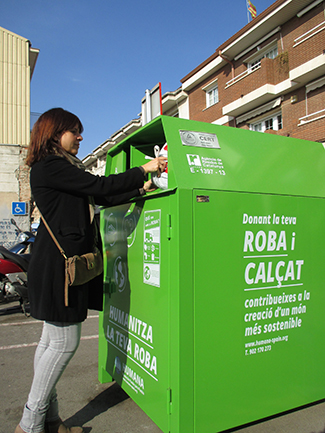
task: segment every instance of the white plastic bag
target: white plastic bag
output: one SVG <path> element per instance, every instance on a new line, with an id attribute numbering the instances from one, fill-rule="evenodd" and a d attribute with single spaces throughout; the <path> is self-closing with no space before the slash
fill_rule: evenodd
<path id="1" fill-rule="evenodd" d="M 164 171 L 164 172 L 161 173 L 160 177 L 157 176 L 157 173 L 154 173 L 151 178 L 155 186 L 162 189 L 167 189 L 168 187 L 168 166 L 166 163 L 166 167 Z M 155 157 L 168 157 L 168 147 L 166 142 L 163 147 L 160 150 L 158 145 L 154 146 Z"/>

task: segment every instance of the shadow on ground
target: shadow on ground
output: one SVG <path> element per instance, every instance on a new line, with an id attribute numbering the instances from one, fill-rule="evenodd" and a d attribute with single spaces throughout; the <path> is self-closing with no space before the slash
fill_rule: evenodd
<path id="1" fill-rule="evenodd" d="M 99 394 L 93 399 L 85 406 L 69 418 L 64 421 L 67 426 L 84 425 L 99 415 L 105 412 L 109 409 L 118 404 L 129 398 L 129 397 L 120 387 L 117 383 L 115 383 Z M 84 427 L 85 433 L 88 433 L 93 429 L 90 427 Z"/>

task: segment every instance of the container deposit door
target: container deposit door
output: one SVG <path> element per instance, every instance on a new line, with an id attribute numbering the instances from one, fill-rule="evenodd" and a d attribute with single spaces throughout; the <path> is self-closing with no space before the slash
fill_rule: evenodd
<path id="1" fill-rule="evenodd" d="M 102 368 L 110 374 L 132 398 L 163 431 L 169 431 L 169 415 L 167 411 L 167 393 L 169 386 L 169 328 L 168 324 L 169 310 L 169 248 L 166 239 L 166 209 L 169 199 L 162 196 L 158 199 L 144 200 L 137 203 L 129 204 L 107 209 L 102 212 L 101 227 L 104 244 L 105 268 L 104 280 L 105 292 L 104 312 L 100 332 L 105 336 L 100 347 L 100 358 L 104 364 Z"/>
<path id="2" fill-rule="evenodd" d="M 202 190 L 193 193 L 194 219 L 194 360 L 195 432 L 214 433 L 250 422 L 324 398 L 325 381 L 323 336 L 325 331 L 324 312 L 325 293 L 324 288 L 324 224 L 325 210 L 324 199 Z"/>

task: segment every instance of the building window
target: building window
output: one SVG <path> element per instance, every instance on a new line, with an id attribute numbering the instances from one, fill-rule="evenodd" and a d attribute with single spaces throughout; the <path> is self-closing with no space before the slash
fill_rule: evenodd
<path id="1" fill-rule="evenodd" d="M 216 87 L 207 92 L 207 107 L 209 107 L 217 103 L 219 99 L 218 98 L 218 86 L 216 86 Z"/>
<path id="2" fill-rule="evenodd" d="M 219 102 L 218 84 L 217 80 L 214 80 L 214 81 L 203 88 L 206 94 L 206 108 L 207 108 Z"/>
<path id="3" fill-rule="evenodd" d="M 261 52 L 258 52 L 254 57 L 250 58 L 248 62 L 247 63 L 247 68 L 249 71 L 253 71 L 259 67 L 260 67 L 261 61 L 263 58 L 267 58 L 274 59 L 278 54 L 278 50 L 277 46 L 272 46 L 274 47 L 269 48 L 266 50 L 261 50 Z"/>
<path id="4" fill-rule="evenodd" d="M 265 132 L 267 130 L 278 130 L 282 129 L 282 117 L 281 112 L 270 117 L 265 117 L 267 118 L 262 119 L 258 122 L 254 123 L 250 123 L 250 130 L 261 132 Z"/>

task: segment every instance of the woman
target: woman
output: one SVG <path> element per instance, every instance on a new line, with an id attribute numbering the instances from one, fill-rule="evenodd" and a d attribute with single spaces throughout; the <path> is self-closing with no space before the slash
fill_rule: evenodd
<path id="1" fill-rule="evenodd" d="M 150 181 L 144 182 L 145 175 L 156 171 L 161 172 L 165 169 L 166 158 L 156 158 L 142 166 L 128 170 L 124 173 L 105 177 L 95 176 L 85 171 L 80 160 L 76 158 L 82 137 L 83 126 L 75 115 L 60 108 L 56 108 L 43 113 L 33 127 L 26 163 L 31 167 L 30 180 L 32 194 L 37 206 L 68 257 L 87 253 L 93 250 L 97 232 L 94 220 L 94 204 L 109 206 L 121 203 L 154 189 Z M 76 351 L 80 340 L 81 324 L 86 318 L 88 309 L 102 310 L 102 274 L 84 285 L 69 287 L 68 307 L 64 304 L 64 259 L 42 221 L 35 242 L 28 273 L 28 285 L 31 315 L 35 318 L 44 321 L 42 335 L 35 354 L 34 365 L 34 378 L 20 424 L 16 428 L 15 433 L 82 433 L 83 429 L 79 427 L 67 428 L 59 417 L 55 386 L 68 363 Z"/>

